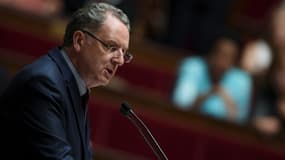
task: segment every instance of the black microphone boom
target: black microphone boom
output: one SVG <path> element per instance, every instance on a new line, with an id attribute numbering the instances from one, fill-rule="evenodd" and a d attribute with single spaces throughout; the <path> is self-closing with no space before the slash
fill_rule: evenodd
<path id="1" fill-rule="evenodd" d="M 144 139 L 150 147 L 159 160 L 168 160 L 167 156 L 165 154 L 162 150 L 161 148 L 155 139 L 152 135 L 150 131 L 140 118 L 135 114 L 129 105 L 125 102 L 123 102 L 120 109 L 121 113 L 125 116 L 136 126 L 140 133 L 143 137 Z"/>

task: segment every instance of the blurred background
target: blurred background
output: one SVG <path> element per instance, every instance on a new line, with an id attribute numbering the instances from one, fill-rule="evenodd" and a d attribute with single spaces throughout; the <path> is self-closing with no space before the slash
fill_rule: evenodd
<path id="1" fill-rule="evenodd" d="M 132 29 L 131 34 L 130 51 L 134 56 L 132 63 L 122 66 L 108 87 L 94 89 L 91 98 L 89 111 L 91 122 L 91 136 L 96 159 L 110 160 L 157 159 L 131 122 L 119 113 L 121 101 L 128 101 L 138 115 L 150 129 L 163 149 L 170 159 L 213 160 L 285 160 L 285 137 L 284 133 L 285 119 L 285 2 L 280 0 L 134 0 L 97 0 L 115 5 L 127 13 L 131 21 Z M 66 24 L 73 13 L 88 0 L 0 0 L 0 95 L 13 76 L 20 68 L 46 53 L 49 49 L 61 45 Z"/>

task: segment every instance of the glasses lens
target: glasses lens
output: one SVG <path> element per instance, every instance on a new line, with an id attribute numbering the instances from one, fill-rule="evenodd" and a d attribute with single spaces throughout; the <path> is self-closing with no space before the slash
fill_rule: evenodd
<path id="1" fill-rule="evenodd" d="M 131 62 L 131 61 L 133 58 L 132 54 L 128 53 L 127 52 L 124 56 L 124 60 L 126 64 L 127 63 Z"/>

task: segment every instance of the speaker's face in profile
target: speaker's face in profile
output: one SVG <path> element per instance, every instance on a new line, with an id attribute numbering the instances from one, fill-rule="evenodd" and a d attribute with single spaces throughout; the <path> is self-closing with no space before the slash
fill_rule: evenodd
<path id="1" fill-rule="evenodd" d="M 107 17 L 101 28 L 96 32 L 89 31 L 89 33 L 85 32 L 84 35 L 84 41 L 80 48 L 80 55 L 78 60 L 80 63 L 79 67 L 81 72 L 80 71 L 81 76 L 85 79 L 87 86 L 90 88 L 102 85 L 107 85 L 112 78 L 115 74 L 119 66 L 124 65 L 125 61 L 124 57 L 129 45 L 129 32 L 127 27 L 119 20 L 113 16 L 107 14 Z"/>

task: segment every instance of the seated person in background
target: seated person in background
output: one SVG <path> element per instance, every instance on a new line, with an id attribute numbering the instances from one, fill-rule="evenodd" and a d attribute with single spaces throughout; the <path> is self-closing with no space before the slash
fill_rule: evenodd
<path id="1" fill-rule="evenodd" d="M 262 27 L 255 30 L 261 30 L 261 32 L 251 36 L 250 40 L 245 45 L 241 59 L 240 63 L 241 68 L 250 74 L 251 74 L 254 80 L 254 95 L 259 92 L 259 88 L 262 88 L 263 83 L 266 81 L 266 76 L 270 68 L 273 59 L 276 54 L 285 54 L 285 0 L 281 0 L 276 6 L 272 8 L 271 13 L 268 15 L 269 17 L 267 24 L 266 30 L 262 30 Z"/>
<path id="2" fill-rule="evenodd" d="M 243 123 L 247 121 L 249 110 L 249 102 L 251 98 L 252 83 L 251 78 L 247 73 L 238 68 L 234 67 L 236 61 L 238 57 L 239 49 L 239 42 L 230 34 L 226 34 L 223 36 L 219 36 L 214 42 L 207 57 L 204 58 L 200 57 L 189 57 L 183 60 L 182 64 L 181 64 L 176 85 L 174 89 L 173 98 L 173 103 L 182 109 L 187 109 L 196 110 L 204 114 L 220 119 L 231 121 L 238 123 Z"/>
<path id="3" fill-rule="evenodd" d="M 256 128 L 264 134 L 268 136 L 275 136 L 279 134 L 283 129 L 284 124 L 285 120 L 285 55 L 281 54 L 279 55 L 275 55 L 271 69 L 267 77 L 268 85 L 262 88 L 257 94 L 255 102 L 254 101 L 253 123 Z"/>

